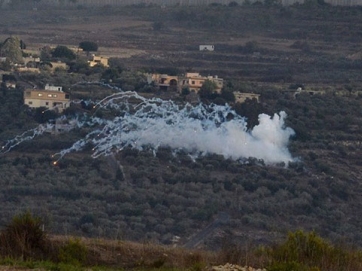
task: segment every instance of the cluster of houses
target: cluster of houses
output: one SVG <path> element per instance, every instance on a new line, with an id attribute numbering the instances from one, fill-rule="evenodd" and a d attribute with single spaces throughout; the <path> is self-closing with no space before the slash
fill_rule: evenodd
<path id="1" fill-rule="evenodd" d="M 198 73 L 187 73 L 183 76 L 172 76 L 165 74 L 147 74 L 148 83 L 154 85 L 162 90 L 169 91 L 182 91 L 183 88 L 187 88 L 194 93 L 198 92 L 206 80 L 214 82 L 216 87 L 215 91 L 220 93 L 223 86 L 223 79 L 216 76 L 203 76 Z M 29 106 L 31 108 L 38 108 L 43 107 L 61 113 L 70 106 L 71 101 L 68 93 L 64 92 L 61 86 L 52 86 L 47 84 L 44 89 L 33 88 L 24 90 L 24 104 Z M 259 102 L 259 94 L 248 93 L 234 92 L 236 102 L 243 102 L 247 99 L 255 99 Z"/>
<path id="2" fill-rule="evenodd" d="M 156 86 L 162 90 L 169 91 L 179 91 L 183 88 L 187 87 L 192 91 L 196 93 L 199 91 L 205 81 L 209 80 L 215 83 L 216 91 L 220 92 L 223 86 L 223 79 L 216 76 L 202 76 L 198 73 L 187 73 L 186 75 L 181 77 L 177 76 L 172 76 L 164 74 L 147 74 L 148 84 L 154 83 L 155 87 Z M 63 91 L 62 86 L 51 86 L 47 84 L 44 89 L 39 89 L 35 88 L 31 89 L 26 89 L 24 92 L 24 104 L 28 105 L 31 108 L 37 108 L 44 107 L 56 111 L 60 113 L 70 106 L 70 95 Z"/>
<path id="3" fill-rule="evenodd" d="M 176 91 L 180 92 L 186 88 L 191 92 L 198 93 L 203 85 L 207 80 L 213 82 L 215 85 L 215 92 L 220 93 L 224 85 L 224 80 L 216 75 L 214 76 L 203 76 L 198 73 L 187 73 L 182 76 L 173 76 L 165 74 L 147 74 L 147 80 L 149 84 L 153 83 L 157 87 L 162 90 L 169 91 Z M 233 93 L 235 97 L 235 101 L 240 103 L 244 102 L 248 99 L 255 99 L 259 101 L 260 94 L 248 93 L 244 93 L 236 91 Z"/>
<path id="4" fill-rule="evenodd" d="M 148 84 L 152 84 L 159 89 L 164 91 L 181 92 L 186 89 L 193 95 L 198 97 L 197 92 L 198 93 L 206 80 L 213 82 L 215 87 L 215 91 L 220 93 L 224 85 L 224 80 L 216 75 L 214 76 L 203 76 L 199 73 L 194 72 L 190 72 L 180 76 L 174 76 L 166 74 L 145 74 Z M 32 108 L 38 108 L 42 107 L 59 112 L 60 113 L 69 107 L 70 107 L 71 101 L 68 93 L 64 92 L 61 86 L 54 86 L 46 85 L 44 89 L 40 89 L 35 87 L 25 89 L 24 94 L 24 104 Z M 40 73 L 41 65 L 47 65 L 52 73 L 58 68 L 68 69 L 67 64 L 60 61 L 56 62 L 42 62 L 40 58 L 32 56 L 32 52 L 28 52 L 29 57 L 24 57 L 22 63 L 13 64 L 13 68 L 17 73 L 26 72 L 31 72 Z M 87 54 L 89 67 L 93 67 L 100 64 L 105 67 L 109 67 L 108 60 L 109 58 L 93 54 L 89 55 Z M 259 95 L 257 94 L 235 92 L 234 95 L 236 99 L 236 102 L 242 102 L 249 98 L 259 100 Z M 8 88 L 15 88 L 17 83 L 9 79 L 5 80 L 3 75 L 3 83 L 5 83 Z M 214 46 L 212 45 L 200 45 L 200 51 L 214 51 Z M 79 50 L 79 48 L 72 48 L 75 50 Z"/>
<path id="5" fill-rule="evenodd" d="M 23 63 L 19 64 L 15 64 L 14 67 L 17 72 L 31 72 L 40 73 L 40 69 L 43 65 L 43 67 L 47 67 L 49 68 L 51 72 L 53 72 L 58 68 L 60 68 L 66 70 L 69 68 L 66 63 L 65 63 L 61 61 L 56 61 L 42 62 L 39 57 L 34 57 L 30 56 L 28 57 L 24 57 L 23 59 Z M 100 56 L 93 54 L 91 54 L 88 58 L 88 63 L 90 67 L 93 67 L 100 64 L 104 66 L 105 67 L 109 67 L 108 61 L 107 57 Z"/>
<path id="6" fill-rule="evenodd" d="M 3 55 L 0 47 L 0 63 L 4 63 L 8 62 L 11 66 L 14 71 L 19 72 L 29 72 L 40 73 L 41 69 L 46 67 L 48 69 L 52 72 L 59 68 L 66 70 L 69 68 L 65 62 L 59 61 L 42 61 L 38 55 L 47 52 L 46 54 L 49 54 L 49 51 L 54 50 L 56 47 L 49 46 L 45 46 L 36 50 L 22 49 L 22 54 L 28 55 L 26 57 L 16 58 L 15 62 L 13 58 L 9 58 Z M 109 67 L 108 62 L 110 58 L 93 54 L 86 53 L 88 54 L 83 53 L 82 49 L 78 47 L 67 47 L 72 51 L 78 56 L 86 57 L 86 59 L 90 67 L 93 67 L 97 65 L 102 65 L 105 67 Z"/>
<path id="7" fill-rule="evenodd" d="M 24 104 L 29 106 L 31 108 L 38 108 L 43 107 L 60 113 L 70 106 L 71 101 L 68 93 L 64 92 L 61 86 L 50 86 L 48 83 L 43 90 L 35 87 L 25 89 L 23 97 L 24 97 Z M 13 70 L 17 73 L 27 72 L 40 73 L 40 69 L 46 65 L 52 73 L 58 68 L 66 70 L 69 68 L 66 63 L 59 61 L 52 61 L 42 62 L 40 58 L 32 56 L 34 52 L 28 50 L 22 50 L 30 56 L 26 57 L 23 57 L 21 63 L 11 63 Z M 110 58 L 93 54 L 89 55 L 87 54 L 89 67 L 93 67 L 100 64 L 105 67 L 109 67 L 108 60 Z M 2 83 L 8 88 L 16 88 L 16 83 L 15 77 L 6 73 L 0 73 L 3 77 Z M 8 61 L 6 57 L 0 57 L 0 62 Z M 69 48 L 78 53 L 79 48 Z M 40 51 L 44 48 L 41 48 Z"/>

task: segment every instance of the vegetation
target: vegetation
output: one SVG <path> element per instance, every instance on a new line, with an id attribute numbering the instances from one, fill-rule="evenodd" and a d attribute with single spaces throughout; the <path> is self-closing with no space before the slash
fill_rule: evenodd
<path id="1" fill-rule="evenodd" d="M 79 43 L 79 48 L 83 49 L 82 50 L 87 52 L 88 53 L 92 51 L 94 52 L 98 51 L 98 47 L 97 43 L 89 41 L 83 41 Z"/>
<path id="2" fill-rule="evenodd" d="M 24 44 L 19 38 L 15 37 L 9 37 L 0 46 L 1 56 L 6 57 L 7 57 L 10 62 L 17 63 L 21 63 L 23 62 L 23 58 L 21 48 Z"/>
<path id="3" fill-rule="evenodd" d="M 52 52 L 52 57 L 56 58 L 60 58 L 60 59 L 64 58 L 65 59 L 72 60 L 76 58 L 76 55 L 72 50 L 65 46 L 61 45 L 58 45 Z"/>
<path id="4" fill-rule="evenodd" d="M 84 99 L 83 103 L 66 110 L 66 114 L 93 114 L 91 99 L 99 100 L 114 92 L 110 89 L 78 82 L 102 82 L 127 90 L 135 90 L 149 96 L 168 97 L 169 93 L 162 93 L 149 86 L 140 69 L 178 74 L 188 71 L 199 71 L 203 74 L 218 74 L 227 82 L 221 94 L 213 93 L 213 86 L 204 87 L 206 100 L 221 104 L 228 100 L 239 114 L 246 117 L 249 130 L 257 125 L 259 113 L 273 114 L 282 110 L 289 114 L 285 124 L 297 131 L 289 147 L 296 161 L 287 165 L 263 166 L 263 162 L 249 157 L 242 161 L 233 161 L 217 155 L 207 155 L 193 160 L 186 154 L 173 155 L 172 151 L 164 147 L 155 155 L 147 151 L 124 150 L 114 157 L 123 167 L 123 172 L 108 158 L 91 159 L 91 148 L 81 152 L 65 156 L 57 166 L 53 166 L 51 155 L 71 146 L 75 139 L 83 138 L 85 130 L 77 130 L 64 134 L 45 134 L 18 146 L 10 152 L 0 156 L 1 213 L 0 222 L 4 226 L 14 213 L 18 213 L 27 208 L 43 219 L 45 228 L 56 234 L 111 238 L 121 243 L 124 239 L 138 241 L 170 244 L 175 236 L 180 236 L 180 244 L 186 243 L 189 238 L 212 222 L 219 212 L 227 212 L 231 218 L 228 224 L 221 226 L 219 234 L 213 234 L 202 243 L 205 248 L 217 249 L 227 239 L 235 241 L 234 247 L 245 246 L 249 243 L 268 243 L 281 240 L 285 232 L 302 228 L 329 239 L 334 243 L 362 245 L 361 222 L 361 182 L 360 141 L 362 130 L 361 94 L 362 88 L 360 46 L 361 9 L 324 5 L 311 0 L 304 4 L 285 7 L 278 6 L 273 0 L 266 5 L 260 4 L 224 6 L 208 6 L 201 10 L 191 7 L 167 8 L 166 13 L 158 7 L 128 7 L 120 9 L 106 7 L 86 10 L 46 12 L 45 18 L 24 17 L 21 23 L 28 26 L 35 20 L 59 27 L 59 21 L 68 27 L 74 22 L 83 25 L 94 16 L 136 17 L 143 22 L 137 27 L 113 28 L 109 35 L 104 31 L 101 45 L 120 44 L 153 53 L 121 59 L 112 59 L 110 68 L 99 67 L 89 68 L 83 59 L 74 59 L 73 54 L 63 48 L 59 55 L 46 46 L 41 52 L 42 62 L 64 57 L 70 66 L 69 72 L 62 70 L 52 73 L 44 69 L 38 74 L 24 73 L 17 78 L 19 83 L 30 82 L 41 87 L 47 83 L 63 85 L 75 99 Z M 289 238 L 287 248 L 280 247 L 266 256 L 276 260 L 267 262 L 274 270 L 330 268 L 325 259 L 337 268 L 342 267 L 328 257 L 336 257 L 341 264 L 359 257 L 355 253 L 350 259 L 333 249 L 315 236 L 297 234 Z M 22 85 L 12 90 L 2 83 L 0 91 L 1 102 L 0 138 L 2 143 L 53 117 L 23 106 Z M 324 256 L 301 262 L 300 247 L 290 250 L 295 239 L 315 245 L 314 255 L 322 250 Z M 247 100 L 244 104 L 233 103 L 233 91 L 260 93 L 260 104 L 255 100 Z M 0 13 L 3 25 L 16 25 L 21 32 L 17 18 L 9 12 Z M 206 41 L 215 41 L 215 52 L 199 52 L 196 45 Z M 159 265 L 165 260 L 161 256 L 146 266 Z M 10 71 L 10 62 L 3 62 L 0 67 Z M 157 25 L 161 11 L 163 23 L 159 29 Z M 68 249 L 82 249 L 72 242 Z M 37 35 L 47 45 L 46 35 Z M 68 44 L 68 35 L 58 44 Z M 305 91 L 294 95 L 299 86 Z M 182 102 L 183 98 L 174 93 L 178 102 Z M 95 114 L 114 114 L 100 110 Z M 77 15 L 69 19 L 73 11 Z M 186 88 L 182 94 L 190 94 Z M 286 255 L 289 250 L 295 254 Z"/>
<path id="5" fill-rule="evenodd" d="M 346 216 L 359 214 L 358 202 L 359 188 L 347 172 L 360 172 L 358 140 L 361 124 L 360 108 L 361 97 L 350 98 L 333 95 L 317 95 L 301 94 L 295 99 L 287 93 L 283 94 L 270 90 L 261 94 L 261 104 L 254 101 L 234 105 L 236 110 L 247 117 L 250 129 L 257 124 L 257 115 L 263 112 L 270 113 L 285 110 L 288 114 L 287 124 L 298 133 L 289 146 L 294 155 L 300 157 L 301 161 L 289 164 L 289 168 L 277 167 L 264 167 L 251 158 L 247 164 L 229 160 L 217 155 L 209 155 L 198 158 L 194 162 L 186 155 L 181 154 L 175 157 L 169 149 L 160 149 L 156 156 L 146 151 L 140 152 L 127 148 L 115 157 L 124 167 L 124 175 L 118 173 L 107 158 L 91 159 L 89 150 L 65 156 L 55 168 L 51 162 L 51 154 L 70 146 L 75 139 L 82 136 L 82 130 L 60 135 L 44 135 L 22 144 L 7 154 L 0 157 L 0 162 L 3 208 L 2 224 L 15 211 L 20 212 L 23 204 L 45 219 L 45 228 L 50 227 L 54 233 L 63 234 L 70 233 L 82 236 L 100 236 L 110 238 L 153 241 L 169 244 L 174 235 L 182 236 L 181 242 L 186 242 L 187 238 L 195 233 L 192 229 L 202 229 L 221 211 L 229 213 L 233 218 L 229 224 L 223 226 L 226 236 L 240 228 L 245 229 L 248 238 L 234 238 L 242 242 L 246 240 L 258 240 L 260 233 L 254 234 L 255 229 L 264 233 L 266 239 L 279 240 L 285 231 L 298 228 L 311 229 L 334 241 L 342 240 L 359 244 L 362 238 L 357 229 L 361 226 L 359 220 L 349 220 L 339 224 L 330 222 L 343 220 Z M 4 141 L 37 124 L 37 113 L 22 106 L 22 91 L 3 88 L 1 93 L 4 103 L 0 105 L 3 116 L 1 139 Z M 211 248 L 217 248 L 222 240 L 215 236 L 204 244 Z M 88 86 L 80 90 L 96 96 L 99 91 Z M 43 198 L 52 197 L 52 201 L 43 202 Z M 347 226 L 350 230 L 345 232 Z"/>
<path id="6" fill-rule="evenodd" d="M 22 214 L 14 217 L 11 223 L 2 231 L 0 235 L 0 239 L 1 249 L 0 254 L 5 256 L 12 257 L 21 257 L 21 259 L 26 260 L 45 253 L 46 249 L 46 237 L 44 233 L 41 228 L 42 224 L 40 219 L 32 216 L 29 212 Z"/>
<path id="7" fill-rule="evenodd" d="M 216 253 L 200 250 L 188 250 L 150 244 L 140 244 L 97 239 L 76 239 L 61 237 L 54 237 L 46 235 L 41 228 L 41 221 L 27 212 L 14 217 L 12 222 L 0 233 L 0 264 L 6 265 L 21 266 L 28 268 L 43 268 L 47 270 L 110 270 L 122 268 L 129 270 L 196 270 L 209 268 L 213 265 L 221 265 L 229 263 L 245 266 L 263 267 L 269 270 L 293 270 L 297 271 L 312 270 L 325 270 L 332 271 L 339 270 L 354 271 L 362 269 L 362 252 L 359 250 L 333 245 L 312 232 L 304 232 L 300 230 L 289 233 L 285 241 L 269 246 L 249 246 L 244 249 L 232 243 L 226 244 L 221 250 Z M 8 245 L 10 240 L 13 245 Z"/>
<path id="8" fill-rule="evenodd" d="M 299 230 L 293 233 L 289 233 L 286 242 L 276 246 L 269 251 L 270 255 L 272 259 L 272 263 L 268 270 L 290 270 L 291 268 L 295 270 L 345 270 L 349 269 L 354 270 L 359 270 L 362 268 L 361 261 L 361 251 L 352 251 L 347 248 L 333 246 L 318 236 L 314 232 L 306 233 Z"/>

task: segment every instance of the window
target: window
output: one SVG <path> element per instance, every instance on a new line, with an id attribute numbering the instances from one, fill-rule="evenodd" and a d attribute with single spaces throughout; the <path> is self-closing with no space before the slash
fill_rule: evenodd
<path id="1" fill-rule="evenodd" d="M 191 84 L 194 85 L 195 83 L 195 81 L 192 81 Z"/>
<path id="2" fill-rule="evenodd" d="M 65 94 L 65 98 L 68 99 L 69 99 L 69 94 Z"/>
<path id="3" fill-rule="evenodd" d="M 25 92 L 25 95 L 28 97 L 32 96 L 31 95 L 31 93 L 32 92 L 29 91 Z"/>
<path id="4" fill-rule="evenodd" d="M 49 104 L 49 102 L 47 102 L 44 104 L 48 106 Z"/>
<path id="5" fill-rule="evenodd" d="M 53 94 L 52 97 L 55 98 L 58 96 L 55 94 Z"/>
<path id="6" fill-rule="evenodd" d="M 52 94 L 49 94 L 46 96 L 51 97 L 52 97 Z"/>
<path id="7" fill-rule="evenodd" d="M 33 104 L 32 101 L 28 101 L 30 102 L 27 104 L 32 105 Z"/>
<path id="8" fill-rule="evenodd" d="M 39 98 L 40 97 L 44 95 L 42 93 L 38 93 Z"/>

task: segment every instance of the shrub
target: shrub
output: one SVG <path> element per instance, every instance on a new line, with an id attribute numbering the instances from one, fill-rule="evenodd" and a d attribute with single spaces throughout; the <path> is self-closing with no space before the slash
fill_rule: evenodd
<path id="1" fill-rule="evenodd" d="M 360 252 L 349 251 L 333 246 L 320 237 L 314 232 L 306 233 L 300 230 L 293 233 L 289 233 L 286 242 L 270 250 L 271 264 L 267 270 L 297 270 L 299 271 L 310 270 L 316 271 L 321 270 L 358 270 L 361 268 L 362 260 Z"/>
<path id="2" fill-rule="evenodd" d="M 86 260 L 88 255 L 88 251 L 85 245 L 81 243 L 79 239 L 70 239 L 65 245 L 60 248 L 58 256 L 59 261 L 63 263 L 66 263 L 74 265 L 79 265 L 84 264 Z"/>
<path id="3" fill-rule="evenodd" d="M 40 218 L 32 216 L 30 212 L 26 212 L 26 213 L 18 215 L 14 217 L 9 225 L 1 232 L 0 237 L 0 253 L 5 256 L 12 257 L 20 257 L 25 260 L 31 258 L 42 258 L 47 250 L 47 246 L 48 242 L 45 232 L 41 229 L 42 223 Z"/>

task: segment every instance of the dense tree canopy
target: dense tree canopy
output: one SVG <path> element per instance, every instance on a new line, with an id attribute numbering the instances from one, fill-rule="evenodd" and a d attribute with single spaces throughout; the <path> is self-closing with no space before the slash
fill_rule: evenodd
<path id="1" fill-rule="evenodd" d="M 212 98 L 212 96 L 216 90 L 217 86 L 216 83 L 210 80 L 205 80 L 205 81 L 199 91 L 199 94 L 201 98 L 205 98 L 208 99 Z"/>
<path id="2" fill-rule="evenodd" d="M 22 46 L 22 41 L 17 37 L 8 37 L 1 46 L 1 54 L 9 59 L 9 61 L 13 62 L 14 63 L 22 63 L 23 61 L 22 51 L 21 44 Z"/>
<path id="3" fill-rule="evenodd" d="M 80 48 L 84 51 L 89 52 L 93 51 L 94 52 L 98 51 L 98 47 L 97 43 L 89 41 L 83 41 L 79 43 L 79 48 Z"/>
<path id="4" fill-rule="evenodd" d="M 58 45 L 52 52 L 52 56 L 56 58 L 65 58 L 71 60 L 75 59 L 76 57 L 75 53 L 70 49 L 66 46 Z"/>

